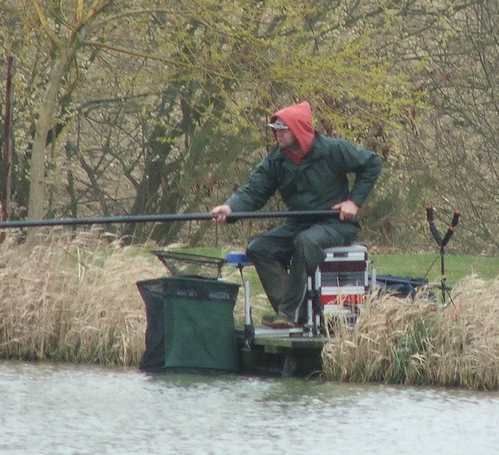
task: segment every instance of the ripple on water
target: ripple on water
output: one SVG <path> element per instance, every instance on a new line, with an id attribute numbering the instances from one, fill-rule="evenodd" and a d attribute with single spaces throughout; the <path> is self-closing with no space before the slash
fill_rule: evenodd
<path id="1" fill-rule="evenodd" d="M 12 362 L 1 362 L 0 367 L 0 454 L 7 454 L 170 454 L 322 454 L 326 453 L 391 455 L 432 453 L 457 455 L 496 454 L 499 446 L 499 393 L 481 393 L 462 390 L 325 383 L 292 379 L 275 379 L 217 375 L 170 374 L 151 375 L 128 369 L 105 369 L 96 367 Z"/>

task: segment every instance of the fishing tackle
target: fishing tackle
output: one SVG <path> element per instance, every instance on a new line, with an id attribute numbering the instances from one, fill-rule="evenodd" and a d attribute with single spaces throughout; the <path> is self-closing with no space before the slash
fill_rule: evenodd
<path id="1" fill-rule="evenodd" d="M 445 306 L 446 295 L 448 295 L 451 302 L 452 302 L 450 295 L 450 288 L 446 285 L 445 264 L 445 248 L 451 238 L 460 219 L 460 212 L 457 210 L 454 211 L 451 223 L 446 232 L 442 237 L 435 224 L 434 219 L 435 209 L 431 206 L 430 206 L 426 208 L 426 215 L 430 230 L 431 233 L 435 241 L 439 247 L 440 255 L 441 283 L 441 287 L 443 303 Z"/>
<path id="2" fill-rule="evenodd" d="M 92 217 L 86 218 L 72 218 L 29 220 L 19 220 L 0 222 L 0 229 L 37 227 L 58 226 L 66 226 L 104 224 L 125 223 L 158 222 L 190 221 L 201 220 L 212 220 L 214 216 L 210 213 L 182 213 L 180 214 L 149 214 L 126 216 Z M 293 211 L 284 211 L 266 212 L 262 211 L 248 212 L 233 212 L 227 218 L 228 222 L 244 219 L 290 218 L 324 217 L 339 216 L 339 210 L 335 209 L 327 210 Z"/>

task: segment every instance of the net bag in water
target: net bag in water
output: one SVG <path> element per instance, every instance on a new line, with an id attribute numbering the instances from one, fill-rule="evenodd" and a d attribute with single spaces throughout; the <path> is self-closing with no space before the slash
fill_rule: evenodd
<path id="1" fill-rule="evenodd" d="M 238 362 L 237 345 L 234 329 L 233 309 L 236 301 L 239 285 L 210 278 L 180 276 L 141 281 L 136 284 L 145 303 L 147 320 L 146 339 L 146 348 L 139 367 L 144 370 L 173 369 L 209 369 L 229 371 L 238 371 Z"/>

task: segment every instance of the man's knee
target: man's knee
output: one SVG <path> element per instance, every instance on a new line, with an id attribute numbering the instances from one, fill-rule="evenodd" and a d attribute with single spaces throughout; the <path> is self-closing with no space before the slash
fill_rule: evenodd
<path id="1" fill-rule="evenodd" d="M 294 253 L 296 257 L 301 258 L 305 263 L 306 268 L 308 272 L 314 271 L 317 266 L 325 259 L 326 255 L 323 249 L 335 246 L 343 245 L 343 239 L 341 235 L 335 236 L 329 236 L 328 241 L 324 243 L 324 239 L 321 240 L 316 238 L 310 231 L 304 231 L 297 235 L 294 240 Z"/>
<path id="2" fill-rule="evenodd" d="M 297 235 L 294 240 L 294 255 L 296 259 L 304 261 L 306 266 L 307 270 L 314 268 L 324 259 L 325 255 L 318 241 L 310 235 L 306 231 Z"/>
<path id="3" fill-rule="evenodd" d="M 306 250 L 310 248 L 317 248 L 318 245 L 314 241 L 306 231 L 300 233 L 295 237 L 294 242 L 294 247 L 295 251 L 302 251 Z"/>
<path id="4" fill-rule="evenodd" d="M 334 246 L 338 246 L 343 244 L 343 240 L 340 235 L 334 236 L 328 236 L 327 242 L 322 238 L 318 238 L 313 232 L 307 231 L 303 231 L 295 237 L 294 242 L 294 247 L 295 251 L 317 250 L 321 250 Z"/>
<path id="5" fill-rule="evenodd" d="M 262 256 L 268 255 L 268 246 L 265 241 L 262 237 L 257 236 L 250 241 L 247 246 L 246 252 L 247 256 L 251 259 Z"/>
<path id="6" fill-rule="evenodd" d="M 303 231 L 295 237 L 294 242 L 294 246 L 295 250 L 311 250 L 318 249 L 322 250 L 328 248 L 338 246 L 343 246 L 345 243 L 345 238 L 341 233 L 337 232 L 328 232 L 327 238 L 323 236 L 319 236 L 319 239 L 314 231 Z"/>

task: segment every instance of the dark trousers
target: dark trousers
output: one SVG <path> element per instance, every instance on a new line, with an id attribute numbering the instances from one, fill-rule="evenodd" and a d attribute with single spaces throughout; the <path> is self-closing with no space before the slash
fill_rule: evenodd
<path id="1" fill-rule="evenodd" d="M 274 310 L 291 321 L 297 322 L 301 304 L 305 298 L 307 276 L 315 273 L 316 268 L 325 258 L 324 249 L 336 246 L 341 246 L 349 244 L 355 240 L 360 229 L 357 223 L 343 222 L 335 219 L 317 223 L 287 223 L 257 236 L 250 241 L 247 248 L 247 254 L 254 264 L 261 282 Z"/>

